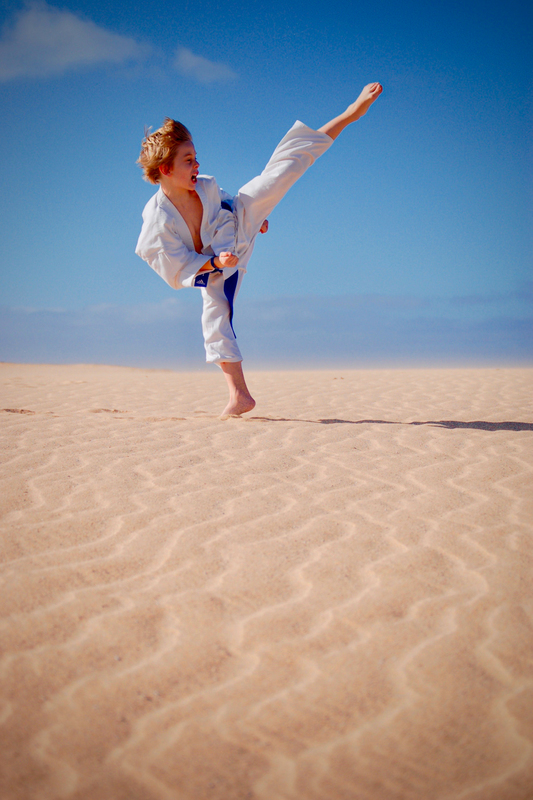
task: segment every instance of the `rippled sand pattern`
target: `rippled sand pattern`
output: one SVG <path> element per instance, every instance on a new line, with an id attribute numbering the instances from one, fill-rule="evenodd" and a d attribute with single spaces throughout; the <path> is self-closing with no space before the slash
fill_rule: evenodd
<path id="1" fill-rule="evenodd" d="M 405 370 L 251 373 L 249 384 L 259 403 L 248 419 L 218 419 L 226 397 L 219 372 L 178 373 L 95 366 L 0 365 L 1 392 L 2 496 L 0 788 L 1 800 L 529 800 L 533 795 L 533 369 Z"/>

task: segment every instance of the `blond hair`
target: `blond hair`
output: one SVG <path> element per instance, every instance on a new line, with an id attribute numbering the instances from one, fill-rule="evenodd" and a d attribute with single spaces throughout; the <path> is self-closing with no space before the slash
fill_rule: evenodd
<path id="1" fill-rule="evenodd" d="M 145 129 L 145 136 L 142 142 L 141 152 L 137 163 L 142 167 L 144 180 L 154 184 L 159 183 L 161 174 L 159 170 L 161 166 L 172 165 L 179 145 L 184 142 L 192 141 L 192 136 L 184 125 L 167 117 L 162 127 L 153 133 Z"/>

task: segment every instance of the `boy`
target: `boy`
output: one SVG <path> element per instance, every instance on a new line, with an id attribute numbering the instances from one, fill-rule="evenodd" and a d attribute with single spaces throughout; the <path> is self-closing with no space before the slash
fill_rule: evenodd
<path id="1" fill-rule="evenodd" d="M 143 210 L 143 226 L 135 251 L 173 288 L 200 286 L 203 300 L 202 326 L 207 361 L 220 365 L 228 384 L 229 401 L 221 416 L 238 416 L 253 409 L 256 404 L 247 387 L 242 370 L 242 358 L 232 326 L 233 305 L 254 246 L 256 235 L 268 229 L 267 216 L 301 175 L 332 143 L 346 126 L 363 116 L 382 91 L 380 83 L 372 83 L 365 87 L 356 101 L 341 114 L 315 131 L 297 121 L 277 147 L 263 172 L 240 189 L 236 196 L 232 197 L 219 188 L 214 178 L 198 174 L 199 166 L 190 132 L 180 123 L 167 118 L 162 128 L 144 138 L 138 162 L 143 169 L 145 180 L 161 186 Z"/>

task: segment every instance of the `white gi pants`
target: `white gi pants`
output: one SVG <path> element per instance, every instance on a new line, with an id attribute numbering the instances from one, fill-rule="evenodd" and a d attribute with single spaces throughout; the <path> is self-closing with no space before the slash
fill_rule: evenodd
<path id="1" fill-rule="evenodd" d="M 225 268 L 222 273 L 210 273 L 206 286 L 201 289 L 203 301 L 202 326 L 207 362 L 215 363 L 224 361 L 239 362 L 242 358 L 232 326 L 233 302 L 239 290 L 247 265 L 252 253 L 256 237 L 262 224 L 289 189 L 316 159 L 329 148 L 333 140 L 326 134 L 316 131 L 297 121 L 278 145 L 262 173 L 243 186 L 234 200 L 235 238 L 235 253 L 239 258 L 238 268 L 229 269 Z"/>

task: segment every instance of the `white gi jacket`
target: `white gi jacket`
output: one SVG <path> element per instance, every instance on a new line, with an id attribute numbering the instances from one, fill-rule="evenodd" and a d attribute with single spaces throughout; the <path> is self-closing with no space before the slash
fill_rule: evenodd
<path id="1" fill-rule="evenodd" d="M 193 240 L 186 222 L 176 208 L 160 188 L 147 204 L 143 212 L 143 224 L 135 252 L 143 259 L 174 289 L 179 289 L 192 286 L 197 273 L 210 257 L 225 251 L 235 252 L 235 221 L 232 211 L 222 207 L 223 201 L 233 208 L 233 198 L 218 187 L 214 177 L 199 174 L 196 186 L 196 191 L 203 205 L 203 213 L 200 234 L 203 246 L 201 255 L 195 252 Z"/>

